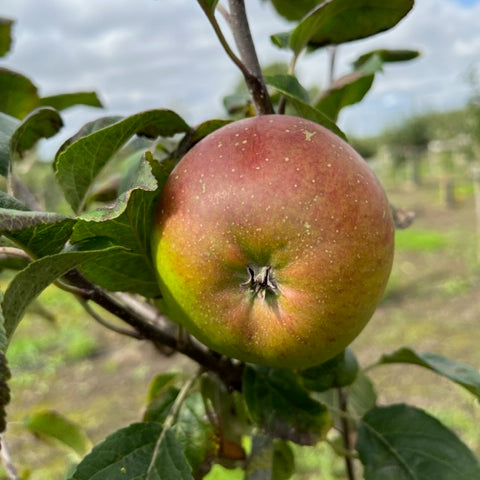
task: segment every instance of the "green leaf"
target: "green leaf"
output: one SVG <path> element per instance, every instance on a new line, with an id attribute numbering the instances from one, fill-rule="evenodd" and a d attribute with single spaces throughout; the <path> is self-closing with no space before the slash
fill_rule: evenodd
<path id="1" fill-rule="evenodd" d="M 420 52 L 416 50 L 398 49 L 395 50 L 391 49 L 377 49 L 366 53 L 360 56 L 353 64 L 354 68 L 358 70 L 368 63 L 373 57 L 378 57 L 382 63 L 393 62 L 398 62 L 411 60 L 417 58 L 420 54 Z"/>
<path id="2" fill-rule="evenodd" d="M 201 378 L 201 392 L 207 413 L 210 419 L 214 419 L 215 428 L 215 432 L 218 443 L 217 457 L 221 460 L 226 460 L 227 463 L 233 461 L 245 460 L 246 454 L 242 444 L 242 438 L 249 429 L 250 425 L 250 421 L 243 397 L 239 392 L 229 390 L 223 382 L 219 382 L 217 377 L 212 374 L 204 374 Z"/>
<path id="3" fill-rule="evenodd" d="M 332 120 L 337 121 L 340 110 L 346 106 L 360 102 L 372 86 L 374 78 L 374 74 L 363 74 L 359 72 L 354 72 L 338 79 L 322 96 L 315 106 L 319 110 Z"/>
<path id="4" fill-rule="evenodd" d="M 54 439 L 70 448 L 80 456 L 84 456 L 91 448 L 90 442 L 86 434 L 82 428 L 64 416 L 54 411 L 47 410 L 38 412 L 25 418 L 24 424 L 30 432 L 43 439 Z"/>
<path id="5" fill-rule="evenodd" d="M 295 473 L 295 460 L 293 451 L 288 442 L 281 440 L 275 440 L 274 443 L 272 473 L 272 480 L 287 480 Z"/>
<path id="6" fill-rule="evenodd" d="M 0 57 L 6 55 L 9 51 L 11 47 L 12 39 L 12 32 L 13 20 L 6 18 L 0 17 Z"/>
<path id="7" fill-rule="evenodd" d="M 218 435 L 215 431 L 214 426 L 210 423 L 202 396 L 199 392 L 193 392 L 187 396 L 181 408 L 172 430 L 183 450 L 196 478 L 203 478 L 203 474 L 209 471 L 213 459 L 218 450 L 217 439 Z M 169 414 L 180 390 L 172 385 L 176 374 L 166 374 L 157 377 L 151 385 L 150 392 L 151 399 L 145 412 L 143 420 L 163 424 Z"/>
<path id="8" fill-rule="evenodd" d="M 136 423 L 115 432 L 94 448 L 77 467 L 70 480 L 167 480 L 193 480 L 191 469 L 181 448 L 172 431 L 168 429 L 164 435 L 151 472 L 147 475 L 150 463 L 154 456 L 154 448 L 162 432 L 162 426 L 157 423 Z"/>
<path id="9" fill-rule="evenodd" d="M 64 125 L 59 113 L 55 109 L 48 107 L 42 107 L 34 110 L 25 118 L 17 128 L 11 137 L 10 142 L 11 157 L 14 158 L 16 154 L 21 158 L 24 153 L 30 149 L 42 138 L 49 138 L 56 134 Z"/>
<path id="10" fill-rule="evenodd" d="M 4 325 L 5 321 L 1 307 L 0 308 L 0 433 L 4 432 L 6 428 L 6 412 L 5 408 L 8 404 L 10 400 L 10 390 L 8 385 L 8 381 L 10 378 L 10 372 L 7 361 L 6 352 L 8 344 L 8 341 Z M 0 290 L 0 302 L 3 302 L 3 294 Z"/>
<path id="11" fill-rule="evenodd" d="M 215 432 L 214 426 L 209 422 L 202 397 L 199 392 L 193 392 L 187 398 L 181 408 L 177 421 L 172 429 L 177 439 L 183 450 L 196 478 L 203 478 L 204 474 L 210 470 L 212 461 L 217 451 L 217 432 Z"/>
<path id="12" fill-rule="evenodd" d="M 11 137 L 16 129 L 20 123 L 17 119 L 13 117 L 0 112 L 0 175 L 7 176 L 9 172 L 11 159 L 10 142 Z"/>
<path id="13" fill-rule="evenodd" d="M 480 464 L 477 458 L 455 434 L 436 419 L 420 409 L 405 405 L 393 405 L 391 406 L 374 408 L 365 415 L 360 423 L 358 434 L 357 449 L 364 467 L 365 480 L 453 480 L 471 480 L 480 478 Z"/>
<path id="14" fill-rule="evenodd" d="M 162 424 L 165 420 L 170 412 L 180 390 L 176 387 L 172 385 L 165 385 L 149 402 L 143 416 L 143 421 L 148 422 L 156 422 Z"/>
<path id="15" fill-rule="evenodd" d="M 325 436 L 331 425 L 330 419 L 326 407 L 310 397 L 308 393 L 300 384 L 296 375 L 288 370 L 276 369 L 259 366 L 248 365 L 245 370 L 243 385 L 243 390 L 247 406 L 253 421 L 273 437 L 290 440 L 303 445 L 312 445 Z"/>
<path id="16" fill-rule="evenodd" d="M 220 128 L 232 122 L 230 120 L 216 119 L 211 119 L 213 120 L 208 120 L 198 125 L 193 131 L 190 139 L 192 146 L 203 138 L 207 136 L 211 133 Z"/>
<path id="17" fill-rule="evenodd" d="M 49 285 L 57 279 L 72 269 L 81 266 L 84 262 L 93 258 L 102 256 L 120 247 L 113 247 L 110 249 L 104 249 L 80 252 L 76 251 L 68 251 L 46 256 L 29 264 L 26 268 L 18 273 L 11 281 L 5 293 L 2 304 L 5 321 L 5 330 L 9 340 L 23 316 L 25 310 L 29 303 L 33 300 Z"/>
<path id="18" fill-rule="evenodd" d="M 36 86 L 32 83 L 30 79 L 19 73 L 0 67 L 0 91 L 2 94 L 0 97 L 0 111 L 16 118 L 23 118 L 39 105 L 39 100 Z"/>
<path id="19" fill-rule="evenodd" d="M 113 203 L 105 207 L 99 207 L 98 209 L 85 213 L 79 217 L 79 228 L 90 222 L 94 222 L 98 223 L 116 219 L 126 212 L 129 205 L 134 202 L 136 195 L 145 192 L 153 192 L 158 188 L 157 180 L 151 168 L 155 168 L 155 173 L 161 171 L 160 175 L 164 174 L 161 168 L 148 151 L 149 162 L 145 157 L 140 160 L 130 178 L 129 183 Z M 144 218 L 138 218 L 137 221 L 143 221 L 141 228 L 144 232 L 143 236 L 147 235 L 150 225 L 149 226 L 150 219 Z"/>
<path id="20" fill-rule="evenodd" d="M 72 93 L 67 93 L 44 97 L 40 97 L 40 105 L 53 107 L 55 109 L 61 111 L 77 105 L 83 105 L 100 108 L 103 108 L 103 105 L 95 92 L 76 92 Z"/>
<path id="21" fill-rule="evenodd" d="M 37 257 L 41 257 L 50 254 L 58 253 L 64 246 L 71 234 L 75 220 L 56 213 L 19 210 L 0 207 L 0 233 L 8 237 L 32 255 Z M 7 197 L 0 195 L 0 206 L 5 202 L 9 202 Z M 11 204 L 12 207 L 19 206 Z"/>
<path id="22" fill-rule="evenodd" d="M 303 370 L 300 374 L 303 385 L 309 390 L 321 392 L 331 388 L 346 387 L 354 382 L 359 370 L 358 362 L 352 350 L 348 348 L 347 349 L 328 361 L 316 366 Z"/>
<path id="23" fill-rule="evenodd" d="M 281 92 L 287 92 L 299 100 L 308 104 L 309 100 L 309 95 L 307 91 L 300 83 L 297 78 L 293 75 L 285 75 L 280 74 L 276 75 L 265 75 L 265 82 Z"/>
<path id="24" fill-rule="evenodd" d="M 293 1 L 291 0 L 271 0 L 271 2 L 279 14 L 288 20 L 293 21 L 299 20 L 307 14 L 311 10 L 317 5 L 324 0 L 297 0 Z"/>
<path id="25" fill-rule="evenodd" d="M 228 95 L 223 98 L 223 103 L 226 110 L 230 115 L 234 115 L 238 113 L 243 112 L 248 108 L 248 106 L 251 102 L 251 98 L 249 94 L 245 92 L 240 93 L 236 93 Z"/>
<path id="26" fill-rule="evenodd" d="M 2 191 L 0 191 L 0 207 L 4 209 L 18 210 L 23 211 L 29 211 L 28 207 L 26 206 L 20 201 L 14 197 L 13 197 Z"/>
<path id="27" fill-rule="evenodd" d="M 402 348 L 390 354 L 383 355 L 376 365 L 396 363 L 405 363 L 424 367 L 453 381 L 463 387 L 480 399 L 480 372 L 470 366 L 461 364 L 440 355 L 433 353 L 426 353 L 420 354 L 408 348 Z"/>
<path id="28" fill-rule="evenodd" d="M 142 295 L 149 298 L 154 298 L 160 295 L 158 284 L 156 281 L 155 272 L 150 262 L 146 260 L 145 256 L 137 253 L 133 253 L 129 251 L 122 250 L 117 252 L 107 252 L 100 258 L 85 263 L 80 269 L 85 276 L 95 283 L 104 288 L 114 291 L 125 291 Z"/>
<path id="29" fill-rule="evenodd" d="M 273 44 L 281 49 L 285 49 L 289 48 L 290 42 L 290 32 L 279 32 L 281 33 L 274 34 L 270 36 L 270 38 Z"/>
<path id="30" fill-rule="evenodd" d="M 377 396 L 372 382 L 369 377 L 365 374 L 363 370 L 360 369 L 355 380 L 347 389 L 348 395 L 348 409 L 354 416 L 358 417 L 362 416 L 376 405 Z"/>
<path id="31" fill-rule="evenodd" d="M 175 113 L 169 110 L 151 110 L 134 115 L 80 138 L 65 146 L 58 155 L 55 163 L 56 175 L 67 200 L 76 212 L 82 210 L 89 190 L 97 176 L 110 159 L 134 134 L 147 134 L 151 136 L 171 136 L 177 133 L 190 131 L 190 127 Z"/>
<path id="32" fill-rule="evenodd" d="M 108 238 L 112 244 L 124 247 L 123 251 L 105 255 L 98 259 L 87 262 L 82 266 L 81 270 L 90 280 L 107 289 L 118 291 L 128 291 L 141 294 L 148 297 L 155 297 L 160 294 L 155 269 L 151 257 L 151 247 L 150 240 L 155 202 L 158 195 L 158 183 L 164 182 L 169 172 L 165 170 L 163 164 L 153 161 L 149 162 L 144 159 L 139 163 L 136 176 L 132 179 L 132 185 L 124 192 L 120 196 L 114 204 L 88 213 L 79 218 L 75 226 L 71 240 L 73 244 L 98 237 Z M 155 174 L 151 172 L 153 166 Z"/>
<path id="33" fill-rule="evenodd" d="M 178 374 L 173 372 L 168 372 L 161 374 L 157 375 L 152 381 L 150 385 L 148 396 L 148 402 L 149 404 L 167 388 L 173 386 L 174 383 L 178 376 Z M 151 421 L 146 419 L 145 419 L 147 421 Z"/>
<path id="34" fill-rule="evenodd" d="M 346 140 L 345 134 L 340 130 L 336 124 L 321 112 L 307 103 L 302 99 L 303 95 L 298 87 L 294 81 L 286 82 L 284 77 L 288 77 L 284 75 L 274 75 L 267 78 L 266 82 L 287 98 L 296 111 L 299 116 L 313 121 L 329 129 L 342 138 Z"/>
<path id="35" fill-rule="evenodd" d="M 53 166 L 56 171 L 58 158 L 62 152 L 63 152 L 71 145 L 84 137 L 86 137 L 97 131 L 103 129 L 123 120 L 123 117 L 119 116 L 104 116 L 106 117 L 101 117 L 93 121 L 87 123 L 81 127 L 77 133 L 65 141 L 61 146 L 57 152 L 54 161 Z"/>
<path id="36" fill-rule="evenodd" d="M 393 0 L 386 2 L 379 0 L 326 0 L 308 14 L 302 20 L 293 31 L 290 38 L 290 46 L 297 55 L 308 45 L 320 47 L 332 44 L 336 45 L 370 36 L 389 29 L 396 25 L 413 7 L 414 0 Z"/>
<path id="37" fill-rule="evenodd" d="M 287 97 L 299 116 L 315 122 L 321 125 L 330 130 L 337 135 L 343 139 L 347 140 L 345 133 L 331 120 L 319 110 L 293 97 L 286 93 L 283 94 Z"/>

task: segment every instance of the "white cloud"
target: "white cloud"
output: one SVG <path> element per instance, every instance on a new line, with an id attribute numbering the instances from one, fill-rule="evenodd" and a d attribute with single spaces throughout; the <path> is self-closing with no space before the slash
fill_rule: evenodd
<path id="1" fill-rule="evenodd" d="M 6 60 L 6 64 L 31 76 L 45 94 L 82 89 L 96 89 L 112 113 L 130 114 L 148 108 L 164 107 L 176 109 L 191 122 L 198 122 L 222 113 L 221 99 L 239 79 L 239 73 L 224 53 L 204 15 L 194 0 L 42 0 L 16 0 L 2 5 L 1 13 L 17 19 L 15 49 Z M 360 54 L 374 48 L 410 48 L 422 50 L 422 57 L 415 61 L 386 66 L 384 73 L 377 76 L 373 89 L 362 104 L 346 109 L 340 122 L 347 130 L 359 134 L 372 133 L 395 119 L 426 108 L 444 108 L 461 104 L 469 93 L 469 87 L 464 79 L 468 70 L 479 65 L 480 30 L 477 24 L 480 17 L 480 3 L 468 8 L 460 6 L 455 0 L 417 0 L 414 10 L 394 29 L 366 40 L 342 46 L 339 50 L 338 75 L 349 70 L 351 62 Z M 288 61 L 290 55 L 271 46 L 269 35 L 287 29 L 288 25 L 277 16 L 269 5 L 259 0 L 246 0 L 247 8 L 262 63 L 278 60 Z M 327 55 L 320 53 L 300 60 L 299 73 L 307 84 L 325 84 L 327 76 Z M 98 111 L 80 108 L 66 114 L 66 120 L 77 124 L 99 115 Z"/>

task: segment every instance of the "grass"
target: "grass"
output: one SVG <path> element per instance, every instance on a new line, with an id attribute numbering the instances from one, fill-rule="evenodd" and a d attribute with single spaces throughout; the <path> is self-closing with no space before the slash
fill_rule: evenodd
<path id="1" fill-rule="evenodd" d="M 409 229 L 397 231 L 395 240 L 395 244 L 397 251 L 424 252 L 434 252 L 446 248 L 449 244 L 449 237 L 447 234 L 434 230 L 417 229 L 412 228 Z"/>
<path id="2" fill-rule="evenodd" d="M 23 377 L 29 378 L 32 372 L 54 373 L 59 367 L 85 359 L 95 354 L 99 347 L 98 341 L 88 328 L 89 323 L 78 321 L 86 316 L 82 308 L 75 302 L 71 296 L 52 286 L 43 293 L 40 300 L 31 306 L 19 327 L 7 352 L 7 356 L 10 367 L 14 374 L 13 381 L 20 381 L 25 384 Z"/>

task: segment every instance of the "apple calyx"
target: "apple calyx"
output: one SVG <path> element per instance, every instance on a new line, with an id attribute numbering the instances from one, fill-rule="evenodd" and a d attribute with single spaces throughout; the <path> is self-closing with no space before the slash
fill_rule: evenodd
<path id="1" fill-rule="evenodd" d="M 279 289 L 274 277 L 272 266 L 268 265 L 269 266 L 248 266 L 247 270 L 249 277 L 247 281 L 240 285 L 248 288 L 251 293 L 253 298 L 259 297 L 264 299 L 268 296 L 274 295 L 276 297 L 280 294 Z"/>

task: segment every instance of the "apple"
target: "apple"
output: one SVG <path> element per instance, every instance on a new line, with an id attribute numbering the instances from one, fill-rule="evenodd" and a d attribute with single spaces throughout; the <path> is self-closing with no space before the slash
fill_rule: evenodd
<path id="1" fill-rule="evenodd" d="M 392 265 L 394 245 L 394 228 L 390 206 L 382 187 L 365 161 L 343 140 L 330 131 L 311 121 L 287 115 L 263 115 L 230 123 L 205 137 L 188 152 L 171 173 L 158 203 L 153 230 L 153 251 L 166 313 L 211 349 L 243 361 L 277 367 L 304 368 L 322 363 L 343 351 L 361 331 L 371 317 L 382 296 Z"/>

